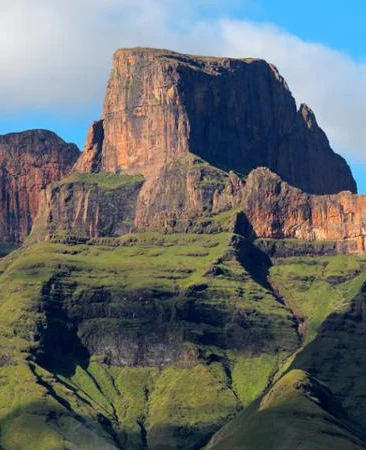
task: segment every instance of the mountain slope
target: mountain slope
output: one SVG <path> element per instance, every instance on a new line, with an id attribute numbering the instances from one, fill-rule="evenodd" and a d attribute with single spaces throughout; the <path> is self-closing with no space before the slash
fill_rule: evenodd
<path id="1" fill-rule="evenodd" d="M 266 258 L 260 259 L 250 245 L 231 233 L 162 235 L 157 233 L 144 233 L 82 245 L 43 243 L 22 249 L 3 260 L 4 270 L 0 280 L 0 351 L 3 356 L 0 372 L 3 382 L 0 396 L 2 432 L 0 442 L 7 449 L 19 448 L 15 437 L 22 433 L 23 424 L 32 421 L 37 432 L 33 436 L 35 444 L 26 448 L 48 449 L 48 436 L 55 433 L 77 445 L 72 431 L 76 420 L 81 428 L 97 434 L 119 448 L 142 448 L 145 441 L 149 449 L 202 447 L 210 436 L 242 407 L 250 403 L 265 387 L 270 376 L 284 359 L 296 349 L 298 342 L 296 324 L 287 308 L 279 302 L 265 281 Z M 251 272 L 253 265 L 259 272 Z"/>
<path id="2" fill-rule="evenodd" d="M 331 448 L 335 450 L 360 450 L 366 448 L 365 442 L 360 438 L 361 434 L 350 422 L 339 405 L 334 400 L 330 391 L 323 385 L 306 373 L 300 370 L 293 370 L 282 377 L 257 404 L 252 406 L 252 410 L 239 415 L 236 419 L 216 435 L 206 449 L 215 450 L 291 450 L 295 448 L 301 450 L 327 450 Z"/>
<path id="3" fill-rule="evenodd" d="M 353 404 L 361 411 L 364 403 L 363 389 L 347 389 L 346 397 L 333 388 L 347 384 L 350 375 L 361 382 L 362 375 L 356 360 L 363 350 L 363 334 L 360 328 L 359 353 L 345 352 L 345 364 L 352 365 L 352 369 L 343 369 L 333 378 L 334 369 L 323 363 L 333 354 L 332 346 L 317 342 L 333 311 L 350 308 L 357 299 L 365 276 L 366 259 L 354 256 L 303 257 L 279 259 L 271 268 L 268 258 L 240 236 L 222 232 L 210 234 L 170 234 L 149 233 L 131 234 L 121 238 L 100 238 L 86 244 L 46 242 L 21 249 L 1 261 L 0 296 L 0 374 L 2 381 L 0 392 L 0 444 L 6 449 L 25 448 L 30 449 L 68 448 L 191 449 L 204 447 L 213 434 L 229 422 L 212 441 L 213 448 L 235 448 L 236 442 L 249 450 L 267 448 L 269 438 L 273 449 L 294 445 L 306 448 L 362 448 L 360 426 Z M 332 394 L 310 376 L 298 371 L 280 377 L 291 367 L 305 367 L 305 362 L 316 366 L 319 362 L 317 377 L 331 385 Z"/>

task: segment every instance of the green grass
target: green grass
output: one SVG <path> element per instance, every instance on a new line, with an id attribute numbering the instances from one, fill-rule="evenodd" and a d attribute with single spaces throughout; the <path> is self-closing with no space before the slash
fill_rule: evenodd
<path id="1" fill-rule="evenodd" d="M 360 437 L 361 432 L 351 426 L 340 405 L 334 402 L 328 389 L 304 371 L 294 370 L 282 377 L 269 391 L 263 398 L 217 433 L 206 448 L 208 450 L 291 450 L 295 449 L 304 450 L 326 450 L 330 449 L 341 450 L 360 450 L 366 448 Z"/>
<path id="2" fill-rule="evenodd" d="M 242 355 L 238 356 L 234 366 L 232 376 L 235 389 L 241 401 L 244 406 L 249 406 L 252 402 L 258 398 L 259 393 L 264 391 L 275 372 L 282 363 L 287 354 L 272 355 L 264 353 L 263 354 L 250 356 Z"/>
<path id="3" fill-rule="evenodd" d="M 192 449 L 203 443 L 231 416 L 263 391 L 268 375 L 275 372 L 280 362 L 278 352 L 288 355 L 296 348 L 296 334 L 292 328 L 288 310 L 279 304 L 268 289 L 255 281 L 238 261 L 232 233 L 202 234 L 176 234 L 142 233 L 98 240 L 92 245 L 68 245 L 46 242 L 26 247 L 2 260 L 3 267 L 0 279 L 0 346 L 4 366 L 0 371 L 3 386 L 0 390 L 0 422 L 5 431 L 0 438 L 0 444 L 11 450 L 23 445 L 10 437 L 21 433 L 21 426 L 28 420 L 38 430 L 34 441 L 44 442 L 39 448 L 62 448 L 77 438 L 69 430 L 82 416 L 91 434 L 82 427 L 85 443 L 97 432 L 105 442 L 113 436 L 124 448 L 139 449 L 144 445 L 142 427 L 146 430 L 149 447 L 158 449 L 163 441 L 166 449 L 172 449 L 186 441 Z M 97 352 L 86 366 L 74 356 L 67 354 L 68 349 L 54 350 L 71 324 L 72 317 L 78 317 L 78 337 L 89 341 L 95 333 L 113 337 L 122 331 L 125 338 L 152 333 L 163 329 L 181 356 L 167 367 L 116 367 L 104 363 L 105 355 Z M 29 365 L 43 344 L 40 335 L 46 336 L 45 350 L 53 359 L 46 369 L 33 362 L 32 371 Z M 105 293 L 104 306 L 109 314 L 101 313 L 95 295 L 99 292 Z M 50 315 L 46 305 L 54 305 L 57 311 L 64 311 L 69 319 Z M 17 371 L 16 389 L 10 390 L 9 376 Z M 108 426 L 98 424 L 100 415 Z M 189 313 L 193 300 L 196 313 Z M 177 313 L 181 319 L 170 322 Z M 255 352 L 264 352 L 262 357 L 255 356 Z M 144 302 L 144 298 L 152 298 L 153 302 Z M 157 346 L 156 355 L 163 355 Z"/>
<path id="4" fill-rule="evenodd" d="M 131 184 L 135 184 L 144 182 L 144 177 L 141 175 L 133 175 L 113 173 L 104 172 L 100 173 L 72 172 L 69 176 L 63 179 L 59 182 L 54 184 L 54 186 L 59 186 L 67 184 L 79 183 L 86 184 L 94 184 L 98 185 L 101 189 L 106 190 L 113 190 Z"/>
<path id="5" fill-rule="evenodd" d="M 305 337 L 305 343 L 311 342 L 315 337 L 321 325 L 330 313 L 341 309 L 348 304 L 356 293 L 359 282 L 356 281 L 359 274 L 364 277 L 366 266 L 366 259 L 352 255 L 336 255 L 338 256 L 315 257 L 299 257 L 280 259 L 272 268 L 270 274 L 272 283 L 284 298 L 295 314 L 306 320 Z M 352 289 L 352 285 L 356 282 L 356 289 Z"/>
<path id="6" fill-rule="evenodd" d="M 343 318 L 362 288 L 365 278 L 366 258 L 353 256 L 301 257 L 278 259 L 270 271 L 270 279 L 291 309 L 283 305 L 266 284 L 265 271 L 260 271 L 238 237 L 230 233 L 196 234 L 163 234 L 150 232 L 95 240 L 88 244 L 69 245 L 47 242 L 22 248 L 0 260 L 0 445 L 7 450 L 41 448 L 107 448 L 110 444 L 133 450 L 139 450 L 147 444 L 149 449 L 202 448 L 215 432 L 233 417 L 242 411 L 222 432 L 232 435 L 232 424 L 244 431 L 231 442 L 247 443 L 249 449 L 266 448 L 260 431 L 267 427 L 273 435 L 272 448 L 279 449 L 278 440 L 290 423 L 295 422 L 292 444 L 300 446 L 298 439 L 307 427 L 312 427 L 312 414 L 322 420 L 333 420 L 333 412 L 322 405 L 313 406 L 311 399 L 279 381 L 279 375 L 289 367 L 316 370 L 320 380 L 327 381 L 331 374 L 335 375 L 331 387 L 339 398 L 346 389 L 350 394 L 342 397 L 343 407 L 348 411 L 355 409 L 357 417 L 363 412 L 363 388 L 360 377 L 363 372 L 362 321 L 358 325 Z M 328 330 L 325 342 L 321 331 L 333 312 L 342 317 L 340 324 L 348 323 L 342 339 L 348 347 L 354 341 L 360 348 L 348 352 L 348 361 L 340 358 L 342 373 L 334 369 L 334 348 L 342 355 L 342 349 Z M 66 347 L 55 350 L 65 336 L 73 336 L 90 346 L 93 354 L 88 362 Z M 305 349 L 296 356 L 298 339 L 291 310 L 307 321 Z M 115 346 L 116 335 L 123 353 L 107 355 L 104 348 Z M 41 348 L 52 360 L 41 367 L 36 357 Z M 347 388 L 346 364 L 352 364 L 352 388 Z M 342 423 L 326 429 L 326 433 L 345 433 Z M 130 366 L 110 364 L 112 358 L 125 358 Z M 150 358 L 168 358 L 170 363 L 149 363 Z M 315 427 L 308 442 L 318 444 L 314 436 L 323 430 Z M 272 380 L 277 380 L 276 387 L 266 392 Z M 316 356 L 324 346 L 329 355 Z M 141 347 L 137 354 L 134 345 L 137 341 Z M 75 320 L 77 324 L 77 335 L 72 325 Z M 258 398 L 266 393 L 259 407 Z M 142 355 L 147 344 L 148 357 Z M 360 369 L 353 360 L 359 358 Z"/>
<path id="7" fill-rule="evenodd" d="M 202 446 L 208 435 L 217 430 L 236 410 L 238 406 L 237 399 L 231 390 L 227 388 L 227 377 L 220 363 L 214 363 L 207 367 L 201 364 L 190 368 L 179 368 L 171 367 L 166 369 L 156 383 L 150 398 L 148 426 L 149 432 L 149 448 L 157 450 L 163 448 L 192 448 L 201 442 Z"/>

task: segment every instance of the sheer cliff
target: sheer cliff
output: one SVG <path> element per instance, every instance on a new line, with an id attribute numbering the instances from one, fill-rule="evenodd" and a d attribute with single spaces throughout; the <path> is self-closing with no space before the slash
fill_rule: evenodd
<path id="1" fill-rule="evenodd" d="M 38 210 L 40 192 L 49 184 L 62 178 L 67 175 L 79 156 L 79 151 L 75 145 L 66 143 L 54 133 L 44 130 L 32 130 L 19 133 L 12 133 L 0 137 L 0 242 L 22 242 L 27 236 L 31 229 L 33 222 Z"/>
<path id="2" fill-rule="evenodd" d="M 42 213 L 37 224 L 41 238 L 72 229 L 81 237 L 116 236 L 128 231 L 145 230 L 184 232 L 205 227 L 202 218 L 233 210 L 231 222 L 225 229 L 240 230 L 246 236 L 265 238 L 292 238 L 311 241 L 334 241 L 334 251 L 352 253 L 365 252 L 365 198 L 355 194 L 356 186 L 347 163 L 330 148 L 327 137 L 318 125 L 314 113 L 304 104 L 298 110 L 287 85 L 274 66 L 261 60 L 199 57 L 179 54 L 170 51 L 138 48 L 119 50 L 115 53 L 101 121 L 93 122 L 89 130 L 83 152 L 73 169 L 80 175 L 73 177 L 73 183 L 61 183 L 42 195 Z M 142 177 L 130 197 L 125 190 L 119 200 L 107 201 L 104 195 L 96 195 L 92 187 L 103 174 L 113 174 L 121 180 L 135 175 Z M 128 219 L 115 214 L 116 209 L 124 210 L 127 196 L 129 206 Z"/>
<path id="3" fill-rule="evenodd" d="M 186 152 L 192 152 L 216 167 L 226 170 L 234 170 L 244 175 L 258 166 L 267 166 L 292 185 L 314 194 L 330 194 L 345 190 L 356 191 L 356 186 L 348 166 L 343 159 L 332 151 L 326 136 L 317 124 L 314 113 L 304 104 L 297 111 L 295 101 L 287 85 L 274 66 L 262 60 L 198 57 L 160 50 L 138 48 L 117 50 L 114 55 L 113 66 L 107 89 L 102 118 L 91 127 L 83 155 L 75 167 L 78 171 L 119 171 L 142 174 L 146 177 L 158 174 L 161 169 Z"/>

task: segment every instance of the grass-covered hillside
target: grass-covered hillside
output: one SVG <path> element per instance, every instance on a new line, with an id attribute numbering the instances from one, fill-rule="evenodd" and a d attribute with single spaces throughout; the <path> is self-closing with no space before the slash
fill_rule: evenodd
<path id="1" fill-rule="evenodd" d="M 216 449 L 339 449 L 363 449 L 363 412 L 366 405 L 362 379 L 366 362 L 363 358 L 363 305 L 366 258 L 353 256 L 299 257 L 276 259 L 272 267 L 268 257 L 238 235 L 220 232 L 210 234 L 167 234 L 151 233 L 129 234 L 119 238 L 94 239 L 85 244 L 43 242 L 18 249 L 0 261 L 0 447 L 6 450 L 117 449 L 200 449 L 206 447 Z"/>
<path id="2" fill-rule="evenodd" d="M 296 325 L 289 310 L 280 303 L 265 280 L 267 260 L 237 236 L 224 233 L 208 235 L 164 235 L 149 233 L 97 242 L 89 245 L 69 245 L 46 242 L 21 249 L 1 261 L 0 320 L 1 383 L 0 396 L 1 445 L 6 449 L 107 448 L 200 448 L 227 420 L 249 404 L 266 388 L 269 379 L 298 345 Z M 248 263 L 247 269 L 240 263 L 242 259 Z"/>
<path id="3" fill-rule="evenodd" d="M 275 259 L 269 275 L 270 283 L 298 319 L 301 344 L 273 378 L 272 383 L 265 395 L 261 397 L 215 435 L 207 449 L 218 450 L 237 450 L 241 449 L 260 450 L 289 450 L 294 448 L 303 450 L 324 449 L 354 449 L 365 448 L 365 413 L 366 403 L 365 399 L 364 376 L 366 370 L 364 313 L 365 307 L 366 257 L 338 255 L 334 256 L 306 256 Z"/>

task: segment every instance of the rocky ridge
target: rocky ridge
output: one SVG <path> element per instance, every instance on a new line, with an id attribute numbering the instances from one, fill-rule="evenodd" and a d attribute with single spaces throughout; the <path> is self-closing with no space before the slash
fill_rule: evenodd
<path id="1" fill-rule="evenodd" d="M 338 243 L 338 251 L 344 253 L 364 253 L 366 249 L 366 195 L 355 195 L 348 191 L 333 195 L 311 195 L 291 186 L 267 168 L 258 168 L 249 174 L 245 188 L 244 211 L 250 222 L 256 237 L 275 239 L 297 239 L 307 241 L 334 241 Z"/>

